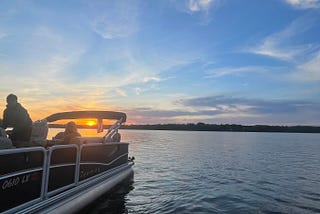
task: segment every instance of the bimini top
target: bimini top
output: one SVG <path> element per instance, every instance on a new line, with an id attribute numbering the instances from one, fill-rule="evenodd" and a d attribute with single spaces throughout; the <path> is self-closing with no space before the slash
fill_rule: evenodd
<path id="1" fill-rule="evenodd" d="M 45 119 L 49 122 L 53 122 L 58 120 L 71 119 L 86 119 L 90 118 L 105 119 L 111 119 L 118 120 L 122 118 L 122 122 L 125 122 L 126 120 L 126 114 L 121 112 L 107 111 L 72 111 L 70 112 L 66 112 L 56 113 L 49 116 Z"/>

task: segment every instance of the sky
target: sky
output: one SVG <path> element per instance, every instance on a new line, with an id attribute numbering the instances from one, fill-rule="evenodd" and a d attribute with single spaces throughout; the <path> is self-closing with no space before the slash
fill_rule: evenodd
<path id="1" fill-rule="evenodd" d="M 80 110 L 101 110 L 122 111 L 128 114 L 127 124 L 206 123 L 218 124 L 271 125 L 320 125 L 320 0 L 153 0 L 69 0 L 44 1 L 28 0 L 0 0 L 0 70 L 1 74 L 0 97 L 0 112 L 6 108 L 6 96 L 11 93 L 16 94 L 20 102 L 28 111 L 34 121 L 58 112 Z"/>

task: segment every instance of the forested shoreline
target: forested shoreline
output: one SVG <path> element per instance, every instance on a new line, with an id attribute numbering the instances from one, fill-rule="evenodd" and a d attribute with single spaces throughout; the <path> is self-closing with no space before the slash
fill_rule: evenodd
<path id="1" fill-rule="evenodd" d="M 125 125 L 120 128 L 127 129 L 131 129 L 154 130 L 176 130 L 199 131 L 225 131 L 246 132 L 280 132 L 303 133 L 320 133 L 320 127 L 312 126 L 278 126 L 260 125 L 246 126 L 248 125 L 226 124 L 210 124 L 199 123 L 195 124 L 166 124 L 144 125 Z"/>
<path id="2" fill-rule="evenodd" d="M 134 125 L 122 125 L 120 129 L 126 129 L 149 130 L 174 130 L 197 131 L 223 131 L 246 132 L 276 132 L 299 133 L 320 133 L 320 126 L 305 126 L 301 125 L 293 126 L 282 126 L 260 125 L 249 125 L 227 124 L 214 124 L 196 123 L 198 124 L 190 123 L 187 124 L 156 124 Z M 49 127 L 54 128 L 64 128 L 64 125 L 58 124 L 49 124 Z M 78 125 L 79 128 L 97 128 L 94 126 L 91 127 L 83 125 Z M 106 126 L 103 128 L 107 128 L 110 126 Z"/>

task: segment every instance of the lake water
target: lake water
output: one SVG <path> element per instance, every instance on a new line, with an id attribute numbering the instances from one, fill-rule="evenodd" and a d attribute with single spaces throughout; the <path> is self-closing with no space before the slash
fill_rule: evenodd
<path id="1" fill-rule="evenodd" d="M 119 191 L 106 195 L 93 204 L 90 208 L 89 213 L 215 213 L 320 213 L 320 134 L 274 133 L 213 132 L 166 131 L 120 130 L 123 141 L 130 143 L 130 156 L 135 156 L 134 177 L 134 183 L 126 185 Z"/>

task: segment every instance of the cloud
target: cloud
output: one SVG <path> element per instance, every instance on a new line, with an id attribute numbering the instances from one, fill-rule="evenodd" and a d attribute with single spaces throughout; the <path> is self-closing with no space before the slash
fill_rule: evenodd
<path id="1" fill-rule="evenodd" d="M 143 82 L 146 82 L 144 83 L 152 81 L 158 82 L 161 81 L 161 78 L 157 77 L 144 77 L 143 80 Z"/>
<path id="2" fill-rule="evenodd" d="M 307 109 L 314 110 L 320 108 L 320 103 L 296 100 L 262 100 L 256 99 L 240 98 L 221 96 L 214 96 L 210 97 L 204 97 L 189 99 L 183 99 L 178 102 L 185 106 L 200 107 L 209 107 L 219 109 L 225 111 L 229 111 L 234 109 L 253 113 L 274 114 L 293 113 Z"/>
<path id="3" fill-rule="evenodd" d="M 320 113 L 318 110 L 320 107 L 320 102 L 313 102 L 297 100 L 270 100 L 252 99 L 232 97 L 222 96 L 214 96 L 210 97 L 202 97 L 186 99 L 180 99 L 175 103 L 181 107 L 169 110 L 158 108 L 142 108 L 124 109 L 128 114 L 131 122 L 140 124 L 171 123 L 192 123 L 202 122 L 219 124 L 220 123 L 256 124 L 282 124 L 295 125 L 299 124 L 318 125 L 320 124 Z"/>
<path id="4" fill-rule="evenodd" d="M 256 54 L 267 56 L 281 60 L 286 61 L 294 61 L 298 59 L 298 57 L 306 55 L 311 53 L 319 47 L 319 45 L 311 44 L 293 45 L 299 36 L 303 36 L 315 23 L 315 18 L 303 17 L 295 20 L 288 26 L 283 30 L 279 32 L 272 34 L 264 39 L 261 43 L 252 48 L 247 48 L 244 52 L 250 52 Z"/>
<path id="5" fill-rule="evenodd" d="M 279 69 L 279 68 L 270 67 L 258 66 L 245 66 L 243 67 L 228 67 L 216 68 L 206 71 L 206 77 L 209 78 L 214 78 L 223 76 L 228 75 L 239 75 L 244 73 L 248 73 L 255 72 L 253 73 L 260 72 L 264 72 L 272 70 Z"/>
<path id="6" fill-rule="evenodd" d="M 142 89 L 138 87 L 136 87 L 135 90 L 136 95 L 140 95 L 142 91 Z"/>
<path id="7" fill-rule="evenodd" d="M 123 97 L 127 97 L 128 96 L 124 90 L 119 89 L 115 89 L 116 93 Z"/>
<path id="8" fill-rule="evenodd" d="M 94 3 L 88 2 L 89 7 L 92 11 L 92 17 L 91 26 L 94 32 L 95 32 L 103 38 L 106 39 L 111 39 L 128 37 L 139 31 L 139 26 L 138 22 L 139 12 L 138 7 L 134 1 L 126 0 L 128 1 L 112 1 L 114 2 L 106 1 L 101 1 L 98 3 L 95 1 Z"/>
<path id="9" fill-rule="evenodd" d="M 289 77 L 295 80 L 300 81 L 320 81 L 320 51 L 319 51 L 308 61 L 302 64 L 297 66 L 297 67 L 293 73 L 289 74 Z"/>
<path id="10" fill-rule="evenodd" d="M 218 110 L 211 110 L 191 111 L 178 109 L 168 110 L 163 109 L 145 108 L 133 108 L 131 109 L 125 109 L 124 111 L 128 113 L 128 119 L 129 117 L 131 122 L 141 124 L 146 124 L 165 123 L 163 124 L 172 123 L 183 122 L 187 120 L 190 122 L 194 121 L 198 121 L 203 118 L 206 118 L 211 117 L 220 113 Z"/>
<path id="11" fill-rule="evenodd" d="M 282 31 L 273 34 L 265 38 L 262 43 L 253 48 L 248 49 L 249 52 L 270 57 L 275 58 L 279 60 L 285 61 L 291 64 L 291 69 L 289 74 L 284 76 L 290 80 L 301 81 L 319 81 L 320 79 L 319 67 L 320 53 L 319 51 L 320 45 L 315 43 L 308 43 L 296 45 L 298 40 L 299 42 L 299 37 L 303 37 L 314 25 L 317 18 L 304 16 L 295 20 L 288 26 Z M 298 3 L 303 3 L 303 1 L 295 1 Z M 224 73 L 221 71 L 222 75 Z M 225 73 L 229 71 L 227 70 Z"/>
<path id="12" fill-rule="evenodd" d="M 199 17 L 201 25 L 205 25 L 209 24 L 212 18 L 212 13 L 211 15 L 212 10 L 220 5 L 223 0 L 174 0 L 172 1 L 171 1 L 177 9 L 178 10 L 188 14 L 193 15 L 197 17 Z"/>
<path id="13" fill-rule="evenodd" d="M 320 8 L 320 0 L 285 0 L 285 2 L 289 4 L 295 8 L 300 9 L 316 9 Z"/>
<path id="14" fill-rule="evenodd" d="M 0 40 L 6 37 L 8 35 L 6 33 L 0 32 Z"/>
<path id="15" fill-rule="evenodd" d="M 188 3 L 188 7 L 189 11 L 194 12 L 198 12 L 203 11 L 207 12 L 212 6 L 214 2 L 214 0 L 189 0 Z"/>

